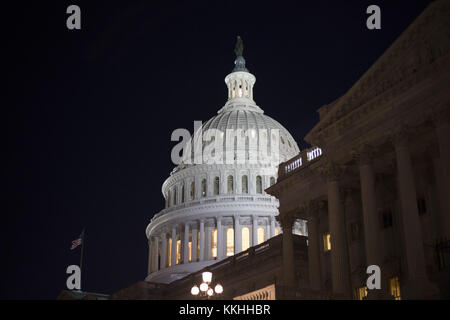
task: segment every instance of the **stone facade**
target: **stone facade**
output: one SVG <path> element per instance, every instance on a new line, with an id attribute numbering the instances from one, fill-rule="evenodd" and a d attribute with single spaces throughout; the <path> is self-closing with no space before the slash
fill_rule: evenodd
<path id="1" fill-rule="evenodd" d="M 366 269 L 369 265 L 380 265 L 382 281 L 381 290 L 368 290 L 368 299 L 382 299 L 449 298 L 450 179 L 450 52 L 450 1 L 434 1 L 354 85 L 348 92 L 334 102 L 319 109 L 320 120 L 304 139 L 322 151 L 312 160 L 305 151 L 285 163 L 280 164 L 277 183 L 266 190 L 280 200 L 280 214 L 278 219 L 288 230 L 296 218 L 305 219 L 308 225 L 309 287 L 317 293 L 329 293 L 334 298 L 360 298 L 365 295 Z M 284 275 L 287 283 L 295 283 L 290 237 L 284 237 Z M 326 248 L 328 239 L 332 248 Z"/>

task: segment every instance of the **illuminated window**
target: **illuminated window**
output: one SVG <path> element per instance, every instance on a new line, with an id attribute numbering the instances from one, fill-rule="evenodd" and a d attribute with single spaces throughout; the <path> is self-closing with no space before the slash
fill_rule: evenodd
<path id="1" fill-rule="evenodd" d="M 227 190 L 228 194 L 232 194 L 234 189 L 234 181 L 233 176 L 229 175 L 227 179 Z"/>
<path id="2" fill-rule="evenodd" d="M 217 256 L 217 230 L 218 229 L 214 228 L 211 233 L 211 254 L 212 258 L 216 258 Z"/>
<path id="3" fill-rule="evenodd" d="M 177 203 L 177 186 L 174 186 L 173 191 L 173 204 L 176 205 Z"/>
<path id="4" fill-rule="evenodd" d="M 184 203 L 185 201 L 185 187 L 183 183 L 182 188 L 181 193 L 182 191 L 181 198 L 181 202 Z"/>
<path id="5" fill-rule="evenodd" d="M 275 183 L 275 178 L 274 177 L 270 177 L 270 186 L 274 185 Z"/>
<path id="6" fill-rule="evenodd" d="M 191 262 L 192 260 L 192 233 L 189 233 L 188 251 L 188 261 Z"/>
<path id="7" fill-rule="evenodd" d="M 262 194 L 262 180 L 261 176 L 257 176 L 256 179 L 256 192 L 260 194 Z"/>
<path id="8" fill-rule="evenodd" d="M 242 178 L 242 193 L 247 194 L 248 192 L 248 177 L 247 175 L 243 175 Z"/>
<path id="9" fill-rule="evenodd" d="M 219 181 L 220 183 L 219 177 L 215 177 L 214 182 L 214 195 L 219 195 Z"/>
<path id="10" fill-rule="evenodd" d="M 195 182 L 191 182 L 190 193 L 190 200 L 193 200 L 195 196 Z"/>
<path id="11" fill-rule="evenodd" d="M 276 227 L 275 230 L 275 236 L 279 235 L 280 233 L 280 231 L 278 227 Z"/>
<path id="12" fill-rule="evenodd" d="M 389 287 L 389 291 L 392 296 L 393 296 L 395 300 L 401 300 L 401 296 L 399 278 L 397 277 L 393 277 L 388 280 Z"/>
<path id="13" fill-rule="evenodd" d="M 242 234 L 242 251 L 243 251 L 247 250 L 250 246 L 250 231 L 248 227 L 243 227 L 241 232 Z"/>
<path id="14" fill-rule="evenodd" d="M 324 251 L 327 252 L 331 250 L 331 237 L 330 233 L 325 233 L 323 236 L 323 241 Z"/>
<path id="15" fill-rule="evenodd" d="M 203 179 L 201 183 L 201 193 L 202 197 L 206 197 L 206 179 Z"/>
<path id="16" fill-rule="evenodd" d="M 232 228 L 228 228 L 227 230 L 226 237 L 227 251 L 226 255 L 229 256 L 235 255 L 234 254 L 234 229 Z"/>
<path id="17" fill-rule="evenodd" d="M 172 240 L 170 237 L 168 240 L 167 248 L 166 263 L 167 267 L 170 267 L 171 265 L 171 254 L 172 244 Z"/>
<path id="18" fill-rule="evenodd" d="M 265 228 L 263 227 L 259 227 L 257 230 L 257 244 L 259 244 L 265 241 Z"/>
<path id="19" fill-rule="evenodd" d="M 355 296 L 356 300 L 363 300 L 366 296 L 367 298 L 367 288 L 368 287 L 364 286 L 355 289 Z"/>
<path id="20" fill-rule="evenodd" d="M 181 256 L 181 240 L 177 240 L 176 247 L 176 264 L 180 264 L 182 259 Z"/>

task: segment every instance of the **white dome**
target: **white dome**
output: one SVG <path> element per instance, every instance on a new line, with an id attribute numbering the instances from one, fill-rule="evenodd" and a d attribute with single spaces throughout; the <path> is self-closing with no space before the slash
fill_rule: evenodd
<path id="1" fill-rule="evenodd" d="M 183 156 L 181 164 L 176 167 L 162 186 L 162 192 L 166 200 L 166 207 L 154 216 L 146 231 L 150 247 L 149 274 L 146 280 L 166 283 L 185 276 L 231 254 L 235 254 L 270 238 L 282 231 L 275 217 L 278 213 L 278 200 L 263 191 L 276 182 L 279 163 L 288 160 L 299 153 L 299 148 L 289 132 L 279 123 L 264 113 L 253 100 L 253 89 L 256 79 L 245 67 L 245 60 L 239 55 L 235 61 L 236 67 L 225 79 L 228 89 L 228 100 L 216 115 L 199 127 L 187 145 L 191 147 Z M 201 162 L 193 161 L 194 157 L 200 150 Z M 296 228 L 304 234 L 306 232 L 304 223 Z M 207 161 L 212 159 L 219 160 L 213 163 Z"/>

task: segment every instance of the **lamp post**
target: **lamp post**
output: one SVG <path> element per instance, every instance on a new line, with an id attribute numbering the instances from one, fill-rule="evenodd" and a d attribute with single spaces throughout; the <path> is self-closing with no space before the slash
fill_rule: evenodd
<path id="1" fill-rule="evenodd" d="M 191 295 L 196 296 L 206 296 L 207 298 L 211 297 L 215 295 L 218 295 L 223 293 L 223 289 L 222 285 L 218 284 L 215 285 L 214 290 L 212 287 L 212 273 L 207 271 L 202 273 L 202 278 L 203 282 L 198 286 L 195 284 L 191 289 Z"/>

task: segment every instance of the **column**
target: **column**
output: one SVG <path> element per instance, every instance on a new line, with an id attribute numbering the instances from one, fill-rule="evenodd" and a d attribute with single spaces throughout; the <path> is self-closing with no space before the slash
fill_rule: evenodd
<path id="1" fill-rule="evenodd" d="M 252 218 L 252 246 L 256 246 L 258 244 L 257 239 L 257 235 L 258 219 L 256 215 L 253 215 Z"/>
<path id="2" fill-rule="evenodd" d="M 242 233 L 239 221 L 240 217 L 239 215 L 235 215 L 234 218 L 234 253 L 236 254 L 242 251 Z"/>
<path id="3" fill-rule="evenodd" d="M 171 257 L 171 266 L 175 266 L 176 265 L 177 247 L 177 240 L 176 225 L 172 226 L 172 238 Z"/>
<path id="4" fill-rule="evenodd" d="M 320 291 L 321 287 L 321 275 L 320 252 L 320 246 L 319 237 L 318 222 L 319 210 L 325 208 L 325 204 L 322 200 L 320 204 L 316 202 L 312 202 L 309 207 L 309 214 L 307 222 L 308 232 L 308 261 L 309 271 L 310 285 L 312 290 L 316 291 Z"/>
<path id="5" fill-rule="evenodd" d="M 162 269 L 166 268 L 167 262 L 167 256 L 166 258 L 167 250 L 167 240 L 165 231 L 163 231 L 163 233 L 161 235 L 161 244 L 162 242 L 160 267 Z"/>
<path id="6" fill-rule="evenodd" d="M 394 143 L 397 167 L 397 175 L 399 192 L 399 196 L 401 207 L 401 225 L 403 229 L 406 269 L 407 277 L 405 277 L 406 282 L 404 286 L 404 297 L 408 299 L 418 299 L 432 296 L 435 290 L 429 282 L 427 278 L 422 234 L 417 205 L 416 190 L 411 159 L 409 151 L 407 134 L 402 130 L 394 135 Z"/>
<path id="7" fill-rule="evenodd" d="M 155 235 L 153 242 L 153 259 L 152 257 L 153 272 L 157 272 L 158 270 L 158 258 L 159 252 L 158 254 L 159 244 L 159 238 L 156 236 Z"/>
<path id="8" fill-rule="evenodd" d="M 283 215 L 280 211 L 279 217 L 283 231 L 282 238 L 282 244 L 283 266 L 283 286 L 282 299 L 291 299 L 295 297 L 296 279 L 295 273 L 294 252 L 294 247 L 292 230 L 294 221 L 294 218 L 290 214 L 284 213 Z"/>
<path id="9" fill-rule="evenodd" d="M 216 219 L 217 223 L 217 259 L 222 259 L 223 257 L 223 234 L 221 217 L 217 217 Z"/>
<path id="10" fill-rule="evenodd" d="M 205 235 L 204 224 L 204 220 L 200 220 L 200 254 L 199 261 L 204 261 L 205 247 Z"/>
<path id="11" fill-rule="evenodd" d="M 184 234 L 184 239 L 183 248 L 184 252 L 183 259 L 183 263 L 185 264 L 189 263 L 189 224 L 187 223 L 185 223 Z"/>
<path id="12" fill-rule="evenodd" d="M 331 270 L 333 294 L 334 294 L 336 298 L 350 298 L 350 286 L 348 252 L 345 225 L 345 219 L 339 184 L 339 178 L 341 174 L 341 170 L 337 164 L 330 163 L 328 169 L 328 180 L 327 184 L 328 194 L 329 225 L 331 238 Z"/>
<path id="13" fill-rule="evenodd" d="M 148 270 L 147 274 L 149 274 L 153 272 L 153 266 L 152 264 L 154 260 L 153 255 L 153 242 L 151 236 L 148 240 L 149 251 L 148 258 Z"/>
<path id="14" fill-rule="evenodd" d="M 441 221 L 441 231 L 443 236 L 450 237 L 450 197 L 447 195 L 450 195 L 450 118 L 450 111 L 444 107 L 442 110 L 435 112 L 433 116 L 435 125 L 435 129 L 439 146 L 440 160 L 440 170 L 435 174 L 441 176 L 440 193 L 445 196 L 439 201 L 441 205 L 440 219 Z"/>
<path id="15" fill-rule="evenodd" d="M 366 267 L 370 265 L 377 265 L 382 267 L 383 257 L 380 246 L 381 242 L 379 235 L 380 231 L 379 218 L 377 211 L 377 206 L 375 186 L 375 179 L 372 161 L 373 153 L 373 149 L 365 144 L 359 152 L 358 156 L 360 179 L 363 215 L 365 247 L 366 261 Z M 382 296 L 382 290 L 368 290 L 368 299 L 380 299 Z"/>
<path id="16" fill-rule="evenodd" d="M 192 233 L 191 231 L 192 236 L 191 255 L 191 260 L 192 262 L 196 262 L 198 257 L 197 256 L 197 252 L 198 244 L 197 239 L 198 235 L 198 231 L 197 224 L 195 223 L 192 228 Z"/>
<path id="17" fill-rule="evenodd" d="M 275 218 L 274 216 L 270 216 L 270 238 L 274 237 L 275 235 Z"/>

